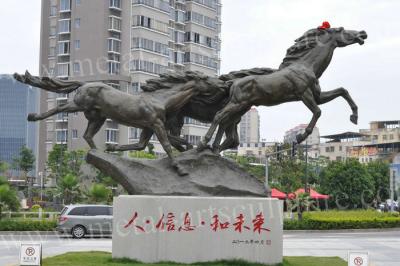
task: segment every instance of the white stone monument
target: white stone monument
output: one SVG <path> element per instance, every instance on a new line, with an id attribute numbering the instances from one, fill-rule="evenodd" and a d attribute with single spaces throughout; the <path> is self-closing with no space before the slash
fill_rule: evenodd
<path id="1" fill-rule="evenodd" d="M 281 201 L 267 198 L 223 197 L 129 196 L 120 196 L 114 199 L 114 210 L 112 252 L 113 258 L 129 258 L 148 263 L 163 261 L 171 261 L 181 263 L 189 263 L 236 259 L 260 263 L 273 264 L 282 263 L 283 243 L 283 205 Z"/>

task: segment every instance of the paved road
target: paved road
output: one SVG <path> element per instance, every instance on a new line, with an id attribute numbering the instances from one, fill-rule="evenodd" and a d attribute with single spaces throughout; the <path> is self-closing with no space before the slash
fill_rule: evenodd
<path id="1" fill-rule="evenodd" d="M 388 231 L 384 232 L 343 233 L 286 233 L 284 236 L 284 256 L 338 256 L 346 259 L 348 250 L 361 250 L 370 252 L 371 259 L 374 266 L 396 266 L 400 265 L 400 231 Z M 63 236 L 37 236 L 39 235 L 30 236 L 0 235 L 0 266 L 17 265 L 18 262 L 19 248 L 21 241 L 41 242 L 43 246 L 43 256 L 45 257 L 60 254 L 71 251 L 88 251 L 92 250 L 105 251 L 111 251 L 111 238 L 89 238 L 78 240 Z"/>

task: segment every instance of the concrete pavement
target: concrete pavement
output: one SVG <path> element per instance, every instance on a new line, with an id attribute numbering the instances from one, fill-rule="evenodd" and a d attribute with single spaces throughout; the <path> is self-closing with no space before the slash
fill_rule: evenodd
<path id="1" fill-rule="evenodd" d="M 396 266 L 400 265 L 400 230 L 398 231 L 366 232 L 292 232 L 286 232 L 284 236 L 284 256 L 338 256 L 346 260 L 348 250 L 358 250 L 369 251 L 371 260 L 373 266 Z M 25 235 L 0 235 L 0 266 L 17 265 L 19 253 L 19 247 L 21 242 L 41 242 L 43 246 L 43 257 L 52 256 L 72 251 L 91 251 L 91 250 L 111 252 L 111 238 L 88 238 L 77 240 L 66 236 L 50 235 L 37 235 L 34 234 L 29 236 Z"/>

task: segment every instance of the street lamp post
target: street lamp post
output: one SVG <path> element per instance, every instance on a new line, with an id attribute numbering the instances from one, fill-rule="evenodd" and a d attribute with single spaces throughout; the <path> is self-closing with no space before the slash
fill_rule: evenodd
<path id="1" fill-rule="evenodd" d="M 306 139 L 305 150 L 305 193 L 309 193 L 308 184 L 308 143 Z"/>

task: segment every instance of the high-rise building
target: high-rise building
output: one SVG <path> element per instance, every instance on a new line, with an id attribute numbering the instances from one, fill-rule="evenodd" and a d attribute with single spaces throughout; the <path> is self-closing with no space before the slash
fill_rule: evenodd
<path id="1" fill-rule="evenodd" d="M 220 21 L 221 7 L 220 0 L 99 0 L 93 1 L 71 0 L 42 0 L 40 67 L 40 75 L 84 81 L 101 81 L 127 93 L 138 93 L 142 84 L 148 79 L 170 71 L 199 71 L 212 76 L 218 75 L 220 66 L 220 35 L 221 25 Z M 55 144 L 66 144 L 69 150 L 88 147 L 82 137 L 86 127 L 86 120 L 81 112 L 74 114 L 59 114 L 40 123 L 40 166 L 42 170 L 49 152 Z M 140 129 L 125 127 L 108 120 L 95 137 L 95 141 L 99 147 L 104 147 L 104 143 L 119 144 L 137 143 L 140 133 Z M 41 113 L 69 100 L 74 94 L 64 95 L 41 91 Z M 189 119 L 181 134 L 188 140 L 195 144 L 206 131 L 205 125 Z"/>
<path id="2" fill-rule="evenodd" d="M 28 123 L 27 118 L 28 113 L 33 113 L 38 111 L 38 103 L 39 93 L 37 89 L 18 82 L 10 75 L 0 75 L 0 161 L 6 162 L 12 167 L 14 158 L 18 157 L 20 151 L 23 146 L 26 146 L 32 150 L 36 158 L 38 149 L 37 142 L 38 125 L 34 123 Z M 19 169 L 11 169 L 10 173 L 13 175 L 19 175 Z M 36 165 L 30 174 L 36 177 Z"/>
<path id="3" fill-rule="evenodd" d="M 252 107 L 246 114 L 242 116 L 241 121 L 239 125 L 239 137 L 240 143 L 258 143 L 260 140 L 260 119 L 257 108 Z"/>

